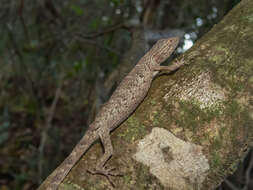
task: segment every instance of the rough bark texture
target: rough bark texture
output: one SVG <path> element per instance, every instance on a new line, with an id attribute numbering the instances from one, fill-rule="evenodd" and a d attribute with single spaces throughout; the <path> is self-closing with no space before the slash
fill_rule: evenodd
<path id="1" fill-rule="evenodd" d="M 126 190 L 131 189 L 181 189 L 213 189 L 227 176 L 235 171 L 238 162 L 242 159 L 250 145 L 253 135 L 253 30 L 253 0 L 244 0 L 235 7 L 226 17 L 201 39 L 185 54 L 184 59 L 189 65 L 170 75 L 164 75 L 156 78 L 145 100 L 131 117 L 112 133 L 112 141 L 114 149 L 114 155 L 109 162 L 118 168 L 123 177 L 114 177 L 118 189 Z M 72 170 L 59 189 L 109 189 L 111 184 L 102 176 L 95 176 L 88 174 L 86 170 L 95 166 L 96 160 L 102 153 L 101 145 L 97 143 L 89 150 Z"/>

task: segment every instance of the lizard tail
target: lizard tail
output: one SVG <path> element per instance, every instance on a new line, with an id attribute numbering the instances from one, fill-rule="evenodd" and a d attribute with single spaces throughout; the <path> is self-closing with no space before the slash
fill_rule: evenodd
<path id="1" fill-rule="evenodd" d="M 93 132 L 88 130 L 87 133 L 86 133 L 75 147 L 68 157 L 54 170 L 52 174 L 47 177 L 46 179 L 40 186 L 37 190 L 57 190 L 57 189 L 60 184 L 70 171 L 77 162 L 81 157 L 90 147 L 98 138 L 93 134 L 89 134 Z"/>

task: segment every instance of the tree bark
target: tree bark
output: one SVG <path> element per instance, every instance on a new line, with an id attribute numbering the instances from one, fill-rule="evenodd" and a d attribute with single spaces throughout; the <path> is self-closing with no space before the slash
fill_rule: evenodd
<path id="1" fill-rule="evenodd" d="M 159 76 L 154 81 L 148 95 L 132 116 L 114 131 L 111 136 L 114 149 L 114 154 L 107 164 L 115 167 L 124 177 L 112 177 L 117 189 L 127 190 L 132 189 L 171 189 L 175 190 L 204 189 L 213 189 L 222 182 L 224 178 L 235 171 L 238 161 L 242 160 L 250 145 L 253 135 L 253 29 L 253 0 L 243 0 L 231 11 L 224 18 L 220 23 L 216 25 L 188 51 L 184 54 L 184 61 L 188 64 L 172 74 Z M 59 189 L 110 189 L 110 185 L 106 178 L 102 176 L 91 175 L 85 171 L 95 166 L 96 160 L 103 154 L 100 144 L 96 143 L 81 159 L 61 185 Z"/>

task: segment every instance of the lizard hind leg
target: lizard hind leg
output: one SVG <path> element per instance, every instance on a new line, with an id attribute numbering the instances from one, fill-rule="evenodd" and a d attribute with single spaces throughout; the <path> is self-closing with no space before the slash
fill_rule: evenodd
<path id="1" fill-rule="evenodd" d="M 114 172 L 115 168 L 113 167 L 106 167 L 106 164 L 107 162 L 111 157 L 113 153 L 113 149 L 111 141 L 109 132 L 104 132 L 104 131 L 100 133 L 99 136 L 101 140 L 102 144 L 104 148 L 104 153 L 103 155 L 97 162 L 96 168 L 93 170 L 88 170 L 88 172 L 94 175 L 97 174 L 105 176 L 113 187 L 115 187 L 114 183 L 112 181 L 111 176 L 119 176 L 121 175 Z"/>

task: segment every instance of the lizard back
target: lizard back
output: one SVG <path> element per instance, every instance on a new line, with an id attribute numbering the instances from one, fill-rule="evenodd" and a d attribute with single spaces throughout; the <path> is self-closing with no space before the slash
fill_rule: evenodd
<path id="1" fill-rule="evenodd" d="M 123 79 L 110 98 L 101 108 L 91 126 L 97 128 L 108 128 L 112 130 L 118 126 L 122 122 L 131 114 L 145 97 L 150 87 L 153 77 L 153 71 L 151 71 L 147 63 L 151 59 L 147 56 L 144 56 L 137 64 L 129 74 Z"/>
<path id="2" fill-rule="evenodd" d="M 174 38 L 162 39 L 157 42 L 140 60 L 132 70 L 122 81 L 116 89 L 108 101 L 108 102 L 103 105 L 97 115 L 94 121 L 90 126 L 91 128 L 96 129 L 100 128 L 104 131 L 109 129 L 111 131 L 124 121 L 137 107 L 140 103 L 145 97 L 150 87 L 152 81 L 154 77 L 158 72 L 155 67 L 159 65 L 171 55 L 177 46 L 180 39 L 176 37 Z"/>

